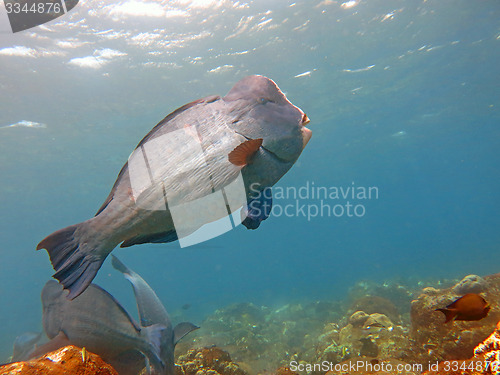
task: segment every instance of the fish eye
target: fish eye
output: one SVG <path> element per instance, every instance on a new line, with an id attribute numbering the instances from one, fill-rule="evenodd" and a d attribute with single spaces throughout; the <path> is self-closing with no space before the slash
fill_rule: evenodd
<path id="1" fill-rule="evenodd" d="M 258 99 L 258 102 L 261 104 L 271 103 L 275 103 L 276 102 L 272 100 L 267 98 L 262 97 Z"/>

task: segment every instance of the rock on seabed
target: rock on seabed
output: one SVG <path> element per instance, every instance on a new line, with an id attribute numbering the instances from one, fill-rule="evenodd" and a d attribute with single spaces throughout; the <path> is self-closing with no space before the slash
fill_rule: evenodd
<path id="1" fill-rule="evenodd" d="M 10 375 L 14 374 L 25 375 L 84 375 L 118 375 L 117 371 L 110 365 L 105 362 L 97 355 L 83 350 L 74 346 L 67 346 L 30 361 L 11 363 L 0 367 L 0 375 Z"/>
<path id="2" fill-rule="evenodd" d="M 474 348 L 485 339 L 494 330 L 497 323 L 500 319 L 500 274 L 488 275 L 483 279 L 490 286 L 481 294 L 491 306 L 488 316 L 478 321 L 451 321 L 446 324 L 443 314 L 435 309 L 445 307 L 462 296 L 455 291 L 458 285 L 463 285 L 465 280 L 470 280 L 469 275 L 453 287 L 441 290 L 432 288 L 425 288 L 419 296 L 411 304 L 411 337 L 413 341 L 413 359 L 420 363 L 427 363 L 428 361 L 465 360 L 472 357 Z"/>
<path id="3" fill-rule="evenodd" d="M 474 355 L 472 358 L 465 360 L 443 361 L 434 369 L 424 372 L 423 375 L 500 375 L 500 322 L 498 322 L 496 328 L 492 334 L 474 349 Z"/>

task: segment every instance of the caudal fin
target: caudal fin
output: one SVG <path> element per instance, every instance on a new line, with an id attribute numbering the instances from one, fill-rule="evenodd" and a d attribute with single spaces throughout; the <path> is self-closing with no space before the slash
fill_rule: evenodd
<path id="1" fill-rule="evenodd" d="M 100 250 L 99 252 L 89 246 L 86 242 L 82 241 L 79 232 L 84 231 L 85 222 L 64 228 L 53 233 L 41 241 L 37 246 L 37 250 L 46 249 L 48 253 L 53 267 L 56 273 L 52 276 L 57 279 L 64 287 L 70 291 L 67 298 L 71 300 L 77 297 L 85 290 L 95 277 L 107 254 L 102 257 Z"/>

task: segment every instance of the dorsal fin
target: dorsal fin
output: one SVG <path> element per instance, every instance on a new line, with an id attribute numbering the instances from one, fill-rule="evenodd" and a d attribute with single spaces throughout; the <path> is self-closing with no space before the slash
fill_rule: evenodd
<path id="1" fill-rule="evenodd" d="M 180 340 L 181 339 L 189 333 L 197 329 L 199 329 L 199 327 L 189 322 L 182 322 L 177 325 L 174 329 L 174 345 L 176 345 Z"/>
<path id="2" fill-rule="evenodd" d="M 132 284 L 142 327 L 145 327 L 155 325 L 160 325 L 165 329 L 171 329 L 171 323 L 167 312 L 165 308 L 154 291 L 141 276 L 126 266 L 116 257 L 112 254 L 112 266 L 119 271 L 123 273 L 125 278 Z"/>
<path id="3" fill-rule="evenodd" d="M 166 124 L 173 119 L 178 115 L 183 112 L 199 104 L 204 103 L 211 103 L 221 98 L 218 96 L 213 95 L 204 98 L 198 99 L 182 106 L 172 112 L 168 115 L 155 126 L 151 130 L 139 143 L 136 148 L 140 147 L 153 137 L 157 130 L 161 127 Z"/>
<path id="4" fill-rule="evenodd" d="M 218 96 L 213 95 L 203 98 L 199 99 L 184 105 L 175 110 L 169 114 L 163 119 L 155 126 L 151 130 L 139 143 L 136 147 L 136 149 L 144 144 L 155 135 L 159 128 L 165 125 L 181 113 L 199 104 L 204 103 L 211 103 L 221 98 Z M 120 181 L 128 170 L 128 161 L 122 168 L 108 196 L 102 205 L 97 212 L 95 216 L 99 215 L 107 206 L 113 198 L 116 189 Z"/>

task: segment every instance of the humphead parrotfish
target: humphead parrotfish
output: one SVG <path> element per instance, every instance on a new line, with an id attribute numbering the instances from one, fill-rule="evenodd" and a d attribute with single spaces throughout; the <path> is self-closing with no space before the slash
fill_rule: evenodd
<path id="1" fill-rule="evenodd" d="M 110 194 L 94 217 L 84 222 L 61 229 L 48 236 L 38 244 L 37 249 L 46 249 L 56 272 L 53 276 L 69 291 L 68 298 L 73 299 L 82 293 L 92 281 L 108 254 L 119 244 L 123 247 L 146 243 L 165 243 L 178 240 L 189 245 L 189 239 L 202 230 L 223 232 L 240 223 L 254 230 L 270 215 L 272 202 L 271 188 L 294 164 L 311 137 L 311 132 L 305 125 L 310 121 L 302 110 L 291 103 L 271 79 L 257 75 L 245 77 L 236 83 L 226 96 L 209 96 L 184 105 L 167 116 L 142 139 L 121 170 Z"/>
<path id="2" fill-rule="evenodd" d="M 48 281 L 42 291 L 43 325 L 46 334 L 51 341 L 37 348 L 30 354 L 30 358 L 70 344 L 85 348 L 90 351 L 97 354 L 117 369 L 120 375 L 136 375 L 147 365 L 152 374 L 174 375 L 174 351 L 176 343 L 184 336 L 198 327 L 186 321 L 173 327 L 165 308 L 149 285 L 137 274 L 114 257 L 113 266 L 123 273 L 133 286 L 141 324 L 137 324 L 116 299 L 99 286 L 92 284 L 76 300 L 69 300 L 61 285 L 54 281 Z"/>

